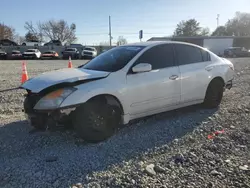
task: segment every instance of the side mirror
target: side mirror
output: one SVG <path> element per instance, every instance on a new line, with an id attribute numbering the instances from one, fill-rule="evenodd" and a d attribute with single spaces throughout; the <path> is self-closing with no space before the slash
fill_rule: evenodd
<path id="1" fill-rule="evenodd" d="M 147 63 L 140 63 L 138 64 L 132 68 L 132 70 L 134 73 L 147 72 L 151 71 L 152 69 L 152 65 Z"/>

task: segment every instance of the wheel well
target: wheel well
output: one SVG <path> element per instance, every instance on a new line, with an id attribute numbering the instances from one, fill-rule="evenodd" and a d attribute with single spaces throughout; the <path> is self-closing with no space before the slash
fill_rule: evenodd
<path id="1" fill-rule="evenodd" d="M 223 86 L 225 86 L 225 83 L 222 77 L 217 77 L 213 78 L 210 82 L 209 85 L 213 82 L 217 82 L 218 81 L 223 83 Z"/>
<path id="2" fill-rule="evenodd" d="M 105 103 L 119 107 L 122 113 L 123 114 L 124 114 L 124 110 L 122 105 L 118 98 L 112 95 L 106 94 L 100 94 L 102 95 L 93 96 L 95 97 L 90 98 L 87 102 L 95 100 L 96 102 L 96 100 L 101 102 L 102 104 L 102 102 Z"/>

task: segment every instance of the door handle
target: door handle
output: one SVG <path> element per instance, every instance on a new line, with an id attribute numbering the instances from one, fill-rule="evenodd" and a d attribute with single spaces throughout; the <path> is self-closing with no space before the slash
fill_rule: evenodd
<path id="1" fill-rule="evenodd" d="M 174 80 L 175 80 L 179 77 L 177 75 L 173 75 L 169 77 L 169 79 Z"/>

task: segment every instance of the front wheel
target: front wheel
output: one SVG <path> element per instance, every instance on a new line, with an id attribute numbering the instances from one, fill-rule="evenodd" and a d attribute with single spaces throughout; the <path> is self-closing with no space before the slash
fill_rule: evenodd
<path id="1" fill-rule="evenodd" d="M 74 127 L 77 134 L 86 141 L 89 142 L 95 143 L 103 141 L 107 139 L 113 135 L 120 122 L 121 115 L 121 111 L 118 107 L 106 104 L 100 104 L 100 102 L 96 101 L 90 101 L 85 104 L 84 105 L 77 108 L 74 115 L 73 122 Z"/>
<path id="2" fill-rule="evenodd" d="M 204 102 L 204 106 L 208 108 L 215 108 L 219 106 L 222 100 L 224 89 L 224 83 L 220 80 L 213 80 L 209 85 L 207 89 L 207 90 Z"/>

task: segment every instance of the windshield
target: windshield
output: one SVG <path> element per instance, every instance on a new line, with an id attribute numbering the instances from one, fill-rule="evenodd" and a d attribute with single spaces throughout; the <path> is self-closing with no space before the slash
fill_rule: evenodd
<path id="1" fill-rule="evenodd" d="M 28 50 L 25 52 L 35 52 L 35 50 Z"/>
<path id="2" fill-rule="evenodd" d="M 86 48 L 83 50 L 94 51 L 96 50 L 92 48 Z"/>
<path id="3" fill-rule="evenodd" d="M 145 47 L 141 46 L 120 46 L 122 47 L 117 47 L 105 52 L 102 54 L 93 59 L 83 66 L 81 68 L 95 70 L 99 71 L 114 72 L 119 70 L 122 68 L 134 57 Z"/>

